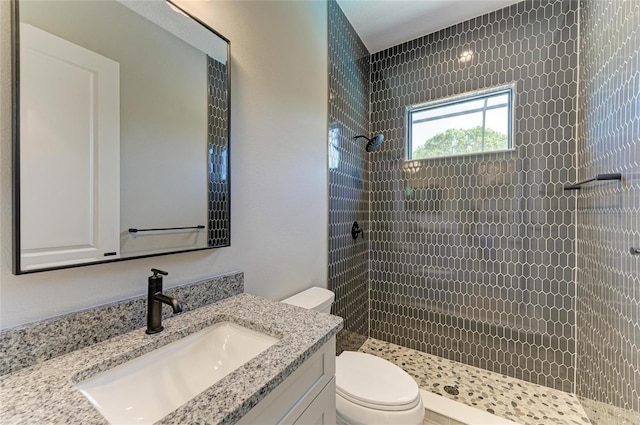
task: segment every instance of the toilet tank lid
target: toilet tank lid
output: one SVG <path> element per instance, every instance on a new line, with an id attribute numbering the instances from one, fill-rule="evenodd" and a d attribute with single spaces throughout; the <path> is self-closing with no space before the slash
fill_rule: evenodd
<path id="1" fill-rule="evenodd" d="M 333 292 L 327 289 L 318 287 L 313 287 L 283 300 L 281 302 L 297 306 L 308 309 L 322 310 L 325 307 L 333 303 L 335 296 Z"/>

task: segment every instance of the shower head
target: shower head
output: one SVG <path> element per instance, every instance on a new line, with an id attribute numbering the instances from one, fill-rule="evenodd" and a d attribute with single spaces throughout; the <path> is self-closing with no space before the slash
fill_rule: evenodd
<path id="1" fill-rule="evenodd" d="M 371 139 L 363 135 L 361 135 L 353 137 L 353 139 L 363 138 L 367 140 L 368 140 L 368 142 L 365 148 L 366 152 L 373 152 L 377 151 L 380 147 L 384 139 L 384 137 L 382 134 L 378 134 L 372 138 Z"/>

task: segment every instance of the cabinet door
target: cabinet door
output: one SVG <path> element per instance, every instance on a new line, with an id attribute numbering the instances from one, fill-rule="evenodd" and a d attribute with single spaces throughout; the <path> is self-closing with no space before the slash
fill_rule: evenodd
<path id="1" fill-rule="evenodd" d="M 336 425 L 336 399 L 335 378 L 333 378 L 296 421 L 294 425 Z"/>
<path id="2" fill-rule="evenodd" d="M 119 251 L 120 179 L 120 146 L 119 63 L 33 26 L 22 23 L 20 29 L 20 163 L 29 165 L 20 167 L 21 251 L 21 270 L 102 260 L 118 257 Z"/>
<path id="3" fill-rule="evenodd" d="M 330 383 L 334 382 L 335 368 L 335 336 L 328 341 L 321 348 L 302 364 L 287 378 L 275 388 L 257 405 L 238 421 L 238 425 L 272 424 L 285 425 L 293 425 L 306 411 L 309 406 L 323 391 L 327 392 Z M 335 420 L 335 382 L 330 391 L 333 397 L 334 422 Z"/>

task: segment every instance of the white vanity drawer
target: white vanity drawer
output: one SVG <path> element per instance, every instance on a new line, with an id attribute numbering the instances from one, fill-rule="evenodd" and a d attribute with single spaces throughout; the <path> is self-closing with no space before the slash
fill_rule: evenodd
<path id="1" fill-rule="evenodd" d="M 335 375 L 335 336 L 325 344 L 257 405 L 237 422 L 242 425 L 259 424 L 294 424 Z M 332 395 L 335 399 L 335 390 Z"/>
<path id="2" fill-rule="evenodd" d="M 296 420 L 295 425 L 336 425 L 336 399 L 335 378 L 334 376 L 326 386 L 307 408 L 301 416 Z"/>

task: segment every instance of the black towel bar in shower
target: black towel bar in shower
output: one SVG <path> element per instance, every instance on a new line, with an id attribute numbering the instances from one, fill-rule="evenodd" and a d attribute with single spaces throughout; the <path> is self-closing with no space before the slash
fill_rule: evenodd
<path id="1" fill-rule="evenodd" d="M 566 185 L 563 190 L 580 190 L 582 185 L 594 181 L 618 180 L 622 180 L 622 175 L 619 173 L 614 173 L 610 174 L 599 174 L 592 178 L 576 183 L 572 185 Z"/>
<path id="2" fill-rule="evenodd" d="M 152 231 L 161 231 L 178 230 L 199 229 L 203 229 L 206 227 L 203 225 L 196 225 L 198 226 L 184 227 L 160 228 L 143 229 L 131 228 L 128 229 L 129 233 L 147 232 Z"/>

